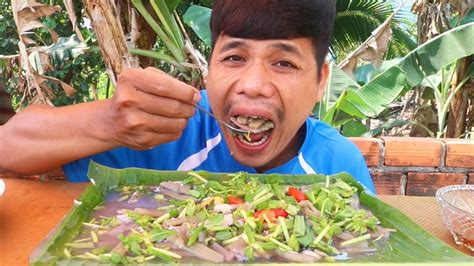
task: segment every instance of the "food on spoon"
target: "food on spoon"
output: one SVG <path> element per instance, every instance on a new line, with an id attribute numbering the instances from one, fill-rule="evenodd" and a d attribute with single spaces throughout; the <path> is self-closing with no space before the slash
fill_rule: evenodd
<path id="1" fill-rule="evenodd" d="M 88 259 L 103 263 L 115 263 L 132 264 L 150 262 L 182 262 L 205 261 L 220 263 L 227 261 L 252 261 L 315 262 L 321 260 L 334 261 L 337 255 L 346 252 L 349 257 L 364 256 L 374 253 L 390 237 L 391 229 L 381 227 L 377 218 L 368 211 L 359 207 L 356 188 L 338 179 L 300 187 L 284 185 L 279 183 L 263 184 L 255 178 L 247 178 L 245 173 L 234 174 L 231 180 L 219 182 L 206 179 L 192 171 L 188 178 L 182 181 L 171 181 L 163 182 L 158 186 L 127 186 L 109 194 L 103 206 L 98 206 L 76 240 L 66 244 L 65 257 Z"/>
<path id="2" fill-rule="evenodd" d="M 234 125 L 234 126 L 248 132 L 245 134 L 237 134 L 241 141 L 245 141 L 246 143 L 250 143 L 258 145 L 263 142 L 268 138 L 271 133 L 271 131 L 274 127 L 274 123 L 272 121 L 262 117 L 256 116 L 248 116 L 239 115 L 229 118 Z"/>

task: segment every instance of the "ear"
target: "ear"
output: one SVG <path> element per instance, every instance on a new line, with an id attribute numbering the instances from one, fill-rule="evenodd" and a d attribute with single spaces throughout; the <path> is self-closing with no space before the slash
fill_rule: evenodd
<path id="1" fill-rule="evenodd" d="M 326 88 L 327 80 L 329 76 L 329 70 L 330 72 L 329 64 L 326 60 L 322 66 L 319 79 L 318 80 L 318 87 L 317 102 L 319 102 L 322 98 L 324 94 Z"/>

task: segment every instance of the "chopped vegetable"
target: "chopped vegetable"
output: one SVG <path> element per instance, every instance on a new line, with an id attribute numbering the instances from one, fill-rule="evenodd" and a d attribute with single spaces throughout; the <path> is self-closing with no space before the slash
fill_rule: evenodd
<path id="1" fill-rule="evenodd" d="M 260 210 L 254 213 L 253 217 L 257 219 L 263 219 L 266 217 L 269 221 L 273 223 L 275 220 L 277 218 L 281 216 L 282 217 L 287 217 L 288 215 L 288 213 L 284 210 L 280 208 L 275 208 L 277 209 Z"/>
<path id="2" fill-rule="evenodd" d="M 289 187 L 288 190 L 288 195 L 292 196 L 297 202 L 300 202 L 307 199 L 306 195 L 298 189 L 294 187 Z"/>
<path id="3" fill-rule="evenodd" d="M 368 211 L 359 207 L 356 188 L 339 179 L 334 180 L 327 178 L 322 182 L 300 187 L 283 185 L 277 180 L 271 178 L 267 179 L 268 184 L 262 184 L 258 178 L 248 178 L 245 173 L 231 174 L 229 181 L 206 180 L 202 175 L 191 171 L 188 178 L 182 181 L 166 181 L 157 186 L 125 186 L 114 192 L 113 199 L 97 208 L 89 221 L 83 223 L 84 229 L 77 239 L 67 244 L 63 252 L 66 258 L 92 260 L 96 263 L 133 264 L 166 262 L 171 263 L 186 263 L 188 259 L 198 259 L 217 263 L 235 261 L 261 261 L 273 260 L 291 262 L 306 262 L 310 263 L 320 260 L 333 261 L 340 252 L 372 252 L 385 243 L 391 231 L 380 226 L 379 220 Z M 110 212 L 108 204 L 115 205 Z"/>
<path id="4" fill-rule="evenodd" d="M 231 204 L 243 204 L 244 202 L 244 200 L 240 198 L 235 196 L 229 195 L 228 198 L 228 203 Z"/>

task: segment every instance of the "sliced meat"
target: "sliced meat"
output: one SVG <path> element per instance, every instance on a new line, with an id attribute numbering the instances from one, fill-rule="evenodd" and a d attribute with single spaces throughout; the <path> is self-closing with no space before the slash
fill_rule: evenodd
<path id="1" fill-rule="evenodd" d="M 300 253 L 293 251 L 282 251 L 277 249 L 273 251 L 276 256 L 288 262 L 305 263 L 312 263 L 317 261 L 321 259 L 317 254 L 307 255 L 309 254 Z"/>
<path id="2" fill-rule="evenodd" d="M 148 216 L 154 217 L 156 218 L 161 216 L 167 213 L 167 211 L 159 210 L 144 208 L 135 208 L 134 211 L 135 212 L 139 214 L 150 215 Z"/>
<path id="3" fill-rule="evenodd" d="M 214 249 L 214 250 L 222 255 L 223 255 L 225 261 L 232 261 L 234 257 L 234 254 L 230 251 L 225 248 L 216 242 L 215 241 L 212 245 L 212 249 Z"/>
<path id="4" fill-rule="evenodd" d="M 180 193 L 164 188 L 161 188 L 160 191 L 162 194 L 173 199 L 182 201 L 187 200 L 193 200 L 194 202 L 198 202 L 198 199 L 189 195 L 180 194 Z"/>
<path id="5" fill-rule="evenodd" d="M 189 247 L 183 246 L 183 250 L 188 252 L 192 254 L 196 257 L 204 260 L 209 261 L 216 263 L 219 263 L 224 261 L 224 256 L 216 251 L 210 248 L 205 245 L 198 242 L 196 242 L 191 246 Z"/>

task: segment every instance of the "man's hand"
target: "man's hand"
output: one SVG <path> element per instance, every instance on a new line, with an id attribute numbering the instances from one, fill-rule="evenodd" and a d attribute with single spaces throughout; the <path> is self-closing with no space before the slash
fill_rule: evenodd
<path id="1" fill-rule="evenodd" d="M 192 117 L 195 111 L 194 107 L 200 99 L 200 95 L 197 89 L 174 78 L 155 68 L 133 69 L 126 70 L 120 74 L 115 94 L 109 102 L 109 107 L 106 111 L 106 122 L 110 127 L 111 132 L 107 135 L 111 137 L 113 142 L 120 146 L 127 146 L 136 149 L 147 149 L 157 145 L 178 139 L 187 125 L 188 118 Z"/>

